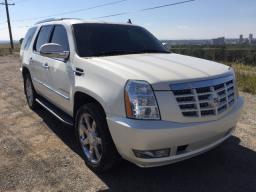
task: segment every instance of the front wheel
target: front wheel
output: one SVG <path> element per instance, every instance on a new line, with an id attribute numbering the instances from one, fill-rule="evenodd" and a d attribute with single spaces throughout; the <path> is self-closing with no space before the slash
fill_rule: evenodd
<path id="1" fill-rule="evenodd" d="M 75 127 L 76 132 L 76 136 L 78 143 L 83 155 L 85 162 L 89 168 L 96 172 L 102 172 L 107 170 L 113 167 L 117 163 L 120 158 L 113 142 L 107 126 L 106 119 L 101 109 L 98 105 L 94 103 L 89 103 L 91 104 L 86 104 L 81 107 L 78 111 L 76 117 Z"/>

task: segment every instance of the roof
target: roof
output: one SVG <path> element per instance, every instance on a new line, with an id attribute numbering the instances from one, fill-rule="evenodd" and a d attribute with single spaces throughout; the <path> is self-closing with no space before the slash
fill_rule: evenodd
<path id="1" fill-rule="evenodd" d="M 51 18 L 49 19 L 43 20 L 36 23 L 34 24 L 37 25 L 47 24 L 51 23 L 49 24 L 63 23 L 71 25 L 73 24 L 84 23 L 94 23 L 111 24 L 128 25 L 132 25 L 128 23 L 117 23 L 109 22 L 94 20 L 87 20 L 72 18 Z"/>

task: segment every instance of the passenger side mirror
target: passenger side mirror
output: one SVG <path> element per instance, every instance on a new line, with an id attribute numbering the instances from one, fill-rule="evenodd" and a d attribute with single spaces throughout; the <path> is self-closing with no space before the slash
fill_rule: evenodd
<path id="1" fill-rule="evenodd" d="M 49 43 L 42 45 L 40 48 L 40 55 L 51 58 L 56 59 L 67 60 L 69 56 L 70 52 L 69 51 L 65 51 L 61 45 L 54 43 Z"/>
<path id="2" fill-rule="evenodd" d="M 168 51 L 170 51 L 171 47 L 168 43 L 164 42 L 162 42 L 163 47 Z"/>
<path id="3" fill-rule="evenodd" d="M 19 43 L 21 45 L 22 45 L 24 38 L 20 38 Z"/>

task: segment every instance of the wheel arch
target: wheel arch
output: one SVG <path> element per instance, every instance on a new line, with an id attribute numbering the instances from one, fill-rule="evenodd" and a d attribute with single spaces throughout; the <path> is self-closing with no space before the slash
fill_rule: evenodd
<path id="1" fill-rule="evenodd" d="M 24 80 L 25 75 L 29 74 L 30 76 L 30 72 L 28 68 L 24 66 L 22 68 L 22 75 Z"/>
<path id="2" fill-rule="evenodd" d="M 101 111 L 104 115 L 106 118 L 106 110 L 104 108 L 104 104 L 103 106 L 102 101 L 99 101 L 99 99 L 84 92 L 84 91 L 79 90 L 74 93 L 74 97 L 72 98 L 74 98 L 73 103 L 74 101 L 73 108 L 73 117 L 75 117 L 77 111 L 81 105 L 89 103 L 95 103 L 100 107 Z"/>

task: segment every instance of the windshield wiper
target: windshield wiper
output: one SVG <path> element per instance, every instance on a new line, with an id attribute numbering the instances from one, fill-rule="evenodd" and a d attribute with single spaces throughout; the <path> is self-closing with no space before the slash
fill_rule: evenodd
<path id="1" fill-rule="evenodd" d="M 121 55 L 129 54 L 138 53 L 135 51 L 129 51 L 118 50 L 114 51 L 111 51 L 98 53 L 93 56 L 106 56 Z"/>
<path id="2" fill-rule="evenodd" d="M 148 50 L 132 51 L 116 50 L 115 51 L 101 52 L 94 55 L 96 57 L 107 56 L 122 55 L 134 54 L 147 53 L 169 53 L 171 52 L 160 50 L 154 50 L 148 49 Z"/>
<path id="3" fill-rule="evenodd" d="M 142 50 L 137 53 L 171 53 L 169 51 L 159 50 L 155 50 L 147 49 L 149 50 L 146 49 L 144 50 Z"/>

